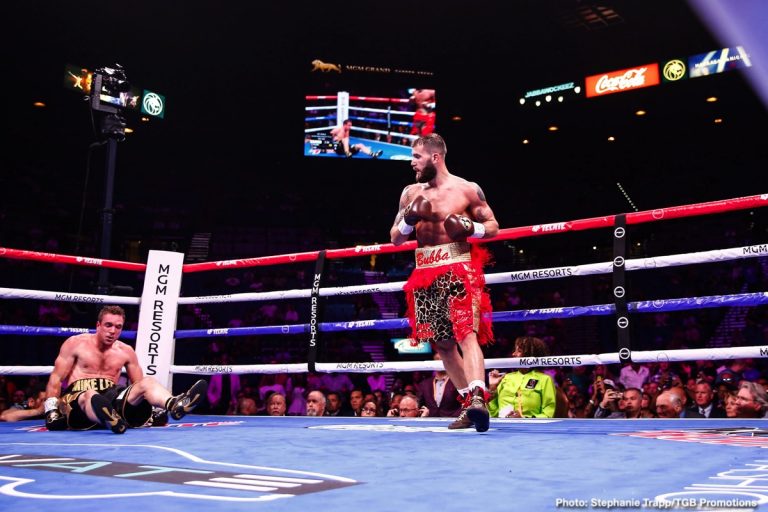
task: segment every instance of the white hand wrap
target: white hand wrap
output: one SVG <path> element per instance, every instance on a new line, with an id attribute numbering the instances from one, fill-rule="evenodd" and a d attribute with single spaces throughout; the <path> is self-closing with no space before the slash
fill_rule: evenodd
<path id="1" fill-rule="evenodd" d="M 398 225 L 398 229 L 400 233 L 404 235 L 408 235 L 413 232 L 414 228 L 414 226 L 412 226 L 406 223 L 404 219 L 401 219 L 400 223 Z"/>
<path id="2" fill-rule="evenodd" d="M 52 410 L 58 410 L 58 401 L 59 401 L 57 397 L 50 397 L 45 400 L 44 405 L 44 409 L 45 413 L 47 413 Z"/>
<path id="3" fill-rule="evenodd" d="M 469 237 L 472 238 L 483 238 L 485 234 L 485 228 L 483 224 L 477 222 L 473 222 L 474 229 L 474 233 Z"/>

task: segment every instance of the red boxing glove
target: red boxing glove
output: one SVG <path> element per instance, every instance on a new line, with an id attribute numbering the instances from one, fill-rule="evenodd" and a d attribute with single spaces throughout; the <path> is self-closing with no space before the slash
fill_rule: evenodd
<path id="1" fill-rule="evenodd" d="M 449 214 L 444 221 L 444 227 L 449 237 L 454 240 L 464 240 L 469 237 L 482 238 L 485 234 L 485 229 L 483 225 L 473 221 L 467 217 L 454 214 Z"/>
<path id="2" fill-rule="evenodd" d="M 423 196 L 418 196 L 405 208 L 403 219 L 407 225 L 414 226 L 419 220 L 429 220 L 432 216 L 432 207 L 430 202 Z"/>

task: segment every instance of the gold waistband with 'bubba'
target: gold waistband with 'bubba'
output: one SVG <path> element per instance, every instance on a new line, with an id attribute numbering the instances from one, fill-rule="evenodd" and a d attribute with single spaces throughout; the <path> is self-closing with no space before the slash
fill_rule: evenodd
<path id="1" fill-rule="evenodd" d="M 471 261 L 470 245 L 465 242 L 456 242 L 452 243 L 427 247 L 423 247 L 415 249 L 415 259 L 417 268 L 425 268 L 436 267 L 456 263 L 467 262 Z"/>

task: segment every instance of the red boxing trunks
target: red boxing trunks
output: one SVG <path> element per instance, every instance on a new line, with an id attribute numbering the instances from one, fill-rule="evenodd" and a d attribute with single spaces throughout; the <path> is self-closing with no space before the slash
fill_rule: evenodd
<path id="1" fill-rule="evenodd" d="M 486 289 L 483 268 L 489 261 L 490 255 L 484 247 L 459 242 L 415 249 L 416 267 L 404 287 L 408 309 L 407 313 L 412 330 L 412 337 L 419 342 L 434 342 L 451 339 L 460 341 L 473 332 L 477 333 L 479 344 L 484 345 L 493 341 L 490 297 Z"/>

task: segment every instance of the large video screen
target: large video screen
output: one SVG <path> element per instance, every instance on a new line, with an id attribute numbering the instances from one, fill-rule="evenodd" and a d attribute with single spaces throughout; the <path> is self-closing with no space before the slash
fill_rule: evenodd
<path id="1" fill-rule="evenodd" d="M 310 66 L 305 102 L 304 155 L 310 157 L 345 159 L 410 160 L 412 140 L 437 130 L 437 110 L 434 73 L 422 70 L 402 69 L 386 66 L 362 65 L 314 60 Z"/>

